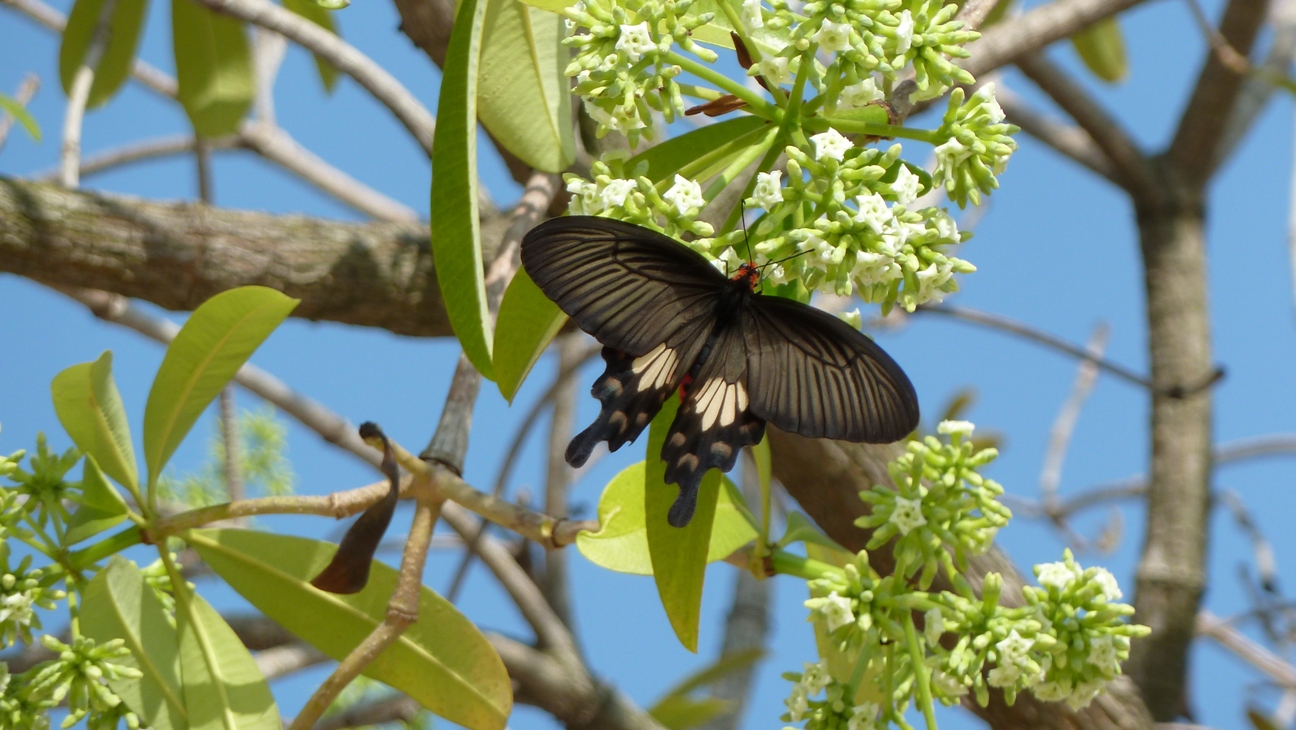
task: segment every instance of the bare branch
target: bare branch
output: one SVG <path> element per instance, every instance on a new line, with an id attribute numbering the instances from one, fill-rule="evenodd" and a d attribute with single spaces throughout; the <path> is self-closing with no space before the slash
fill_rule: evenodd
<path id="1" fill-rule="evenodd" d="M 1227 159 L 1243 138 L 1276 90 L 1271 77 L 1285 75 L 1296 56 L 1296 0 L 1275 0 L 1270 10 L 1270 23 L 1274 28 L 1272 44 L 1264 61 L 1246 79 L 1218 149 L 1217 166 Z"/>
<path id="2" fill-rule="evenodd" d="M 12 98 L 18 104 L 24 107 L 28 105 L 39 89 L 40 84 L 38 75 L 28 73 Z M 12 115 L 6 112 L 0 115 L 0 149 L 3 149 L 9 133 L 16 120 Z"/>
<path id="3" fill-rule="evenodd" d="M 548 442 L 544 505 L 544 511 L 552 515 L 565 516 L 569 514 L 568 491 L 573 473 L 565 459 L 566 448 L 572 435 L 576 399 L 575 372 L 585 349 L 576 334 L 568 334 L 559 337 L 556 343 L 560 373 L 566 373 L 555 385 L 551 423 Z M 545 568 L 540 587 L 543 595 L 561 621 L 568 627 L 574 626 L 565 551 L 550 550 L 545 553 Z"/>
<path id="4" fill-rule="evenodd" d="M 281 646 L 270 648 L 257 652 L 254 657 L 258 667 L 268 680 L 294 673 L 329 661 L 329 657 L 307 643 L 298 641 Z"/>
<path id="5" fill-rule="evenodd" d="M 1085 131 L 1077 127 L 1065 125 L 1048 118 L 1028 105 L 1023 99 L 1006 87 L 999 87 L 996 91 L 996 98 L 1004 111 L 1008 121 L 1019 126 L 1024 131 L 1066 157 L 1116 184 L 1120 184 L 1117 168 Z"/>
<path id="6" fill-rule="evenodd" d="M 397 722 L 412 723 L 424 709 L 414 700 L 404 695 L 396 695 L 356 705 L 336 714 L 325 717 L 315 724 L 314 730 L 341 730 L 345 728 L 368 727 Z"/>
<path id="7" fill-rule="evenodd" d="M 1198 613 L 1195 626 L 1197 634 L 1211 638 L 1230 651 L 1265 674 L 1279 686 L 1289 689 L 1296 689 L 1296 668 L 1208 611 L 1204 610 Z"/>
<path id="8" fill-rule="evenodd" d="M 68 94 L 68 101 L 64 119 L 61 155 L 61 171 L 60 182 L 65 188 L 74 189 L 79 186 L 79 169 L 81 153 L 81 139 L 84 115 L 97 69 L 111 38 L 112 17 L 116 6 L 116 0 L 104 0 L 84 58 L 74 74 Z"/>
<path id="9" fill-rule="evenodd" d="M 1147 158 L 1138 148 L 1134 141 L 1114 118 L 1078 84 L 1071 79 L 1040 52 L 1019 55 L 1016 62 L 1021 71 L 1076 121 L 1118 171 L 1119 182 L 1134 198 L 1149 200 L 1155 197 L 1155 187 Z"/>
<path id="10" fill-rule="evenodd" d="M 430 112 L 394 77 L 378 64 L 337 36 L 286 9 L 262 0 L 198 0 L 213 9 L 279 33 L 329 61 L 340 71 L 349 75 L 383 104 L 397 117 L 427 154 L 431 155 L 435 121 Z"/>
<path id="11" fill-rule="evenodd" d="M 219 400 L 221 435 L 224 451 L 224 474 L 229 502 L 245 498 L 245 489 L 241 468 L 241 450 L 239 434 L 239 422 L 233 385 L 226 385 L 221 391 Z"/>
<path id="12" fill-rule="evenodd" d="M 1189 102 L 1181 117 L 1179 126 L 1166 155 L 1189 189 L 1199 191 L 1211 177 L 1219 161 L 1219 149 L 1246 77 L 1236 69 L 1236 58 L 1226 64 L 1218 53 L 1211 53 L 1206 59 Z M 1267 0 L 1229 0 L 1219 27 L 1219 34 L 1225 44 L 1245 59 L 1250 53 L 1266 15 Z"/>
<path id="13" fill-rule="evenodd" d="M 985 31 L 981 39 L 966 46 L 972 56 L 959 64 L 975 77 L 1015 61 L 1023 55 L 1042 49 L 1054 42 L 1070 36 L 1095 22 L 1112 16 L 1138 4 L 1142 0 L 1054 0 L 1048 4 L 1033 8 L 1016 18 L 997 25 Z"/>
<path id="14" fill-rule="evenodd" d="M 1081 410 L 1097 379 L 1098 371 L 1094 361 L 1101 358 L 1110 334 L 1110 328 L 1103 322 L 1095 330 L 1086 349 L 1093 359 L 1081 363 L 1070 395 L 1057 416 L 1051 432 L 1049 445 L 1040 477 L 1041 500 L 1047 505 L 1057 501 L 1057 490 L 1068 445 Z"/>

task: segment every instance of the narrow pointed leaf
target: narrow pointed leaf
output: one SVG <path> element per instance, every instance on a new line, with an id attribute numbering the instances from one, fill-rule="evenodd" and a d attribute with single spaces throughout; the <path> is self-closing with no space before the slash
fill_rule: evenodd
<path id="1" fill-rule="evenodd" d="M 686 164 L 743 136 L 760 129 L 767 124 L 766 120 L 750 115 L 743 115 L 738 117 L 697 128 L 653 146 L 633 157 L 626 164 L 626 170 L 632 170 L 641 162 L 648 163 L 647 177 L 655 183 L 671 177 Z"/>
<path id="2" fill-rule="evenodd" d="M 598 512 L 600 527 L 599 532 L 583 532 L 578 534 L 576 544 L 581 553 L 592 562 L 608 569 L 632 574 L 649 575 L 653 573 L 653 563 L 649 553 L 647 531 L 644 516 L 646 462 L 639 462 L 626 468 L 612 479 L 605 488 L 599 502 Z M 707 563 L 722 560 L 757 537 L 757 532 L 747 512 L 741 505 L 741 497 L 735 485 L 725 477 L 719 493 L 706 558 Z"/>
<path id="3" fill-rule="evenodd" d="M 132 491 L 138 490 L 138 476 L 136 459 L 124 406 L 112 375 L 112 352 L 106 350 L 95 362 L 75 365 L 59 373 L 50 384 L 56 413 L 62 425 L 82 452 L 93 457 L 105 474 Z"/>
<path id="4" fill-rule="evenodd" d="M 685 695 L 672 695 L 658 702 L 648 713 L 667 730 L 686 730 L 704 725 L 732 709 L 734 702 L 715 697 L 703 697 L 695 698 Z"/>
<path id="5" fill-rule="evenodd" d="M 565 170 L 575 158 L 570 83 L 564 72 L 571 53 L 561 43 L 565 33 L 563 19 L 557 14 L 531 7 L 518 0 L 478 0 L 487 3 L 477 87 L 478 110 L 482 123 L 503 146 L 533 167 L 543 171 L 555 173 Z"/>
<path id="6" fill-rule="evenodd" d="M 111 528 L 127 518 L 128 508 L 120 494 L 105 478 L 92 455 L 86 453 L 83 468 L 83 476 L 81 484 L 82 499 L 80 505 L 73 514 L 64 537 L 64 544 L 72 545 Z"/>
<path id="7" fill-rule="evenodd" d="M 0 111 L 11 115 L 23 126 L 36 142 L 41 142 L 42 134 L 39 126 L 35 119 L 27 109 L 16 100 L 0 92 Z"/>
<path id="8" fill-rule="evenodd" d="M 481 43 L 487 0 L 463 0 L 459 8 L 448 46 L 438 105 L 438 119 L 434 137 L 431 197 L 431 239 L 438 279 L 450 322 L 466 356 L 485 377 L 493 379 L 491 365 L 492 326 L 486 299 L 477 202 L 477 82 Z"/>
<path id="9" fill-rule="evenodd" d="M 332 12 L 313 0 L 282 0 L 285 8 L 335 35 L 339 35 Z M 331 94 L 335 88 L 340 73 L 336 67 L 316 53 L 314 57 L 317 70 L 326 93 Z"/>
<path id="10" fill-rule="evenodd" d="M 566 316 L 535 284 L 523 268 L 513 278 L 502 299 L 496 326 L 492 368 L 500 393 L 510 402 L 536 362 L 566 320 Z"/>
<path id="11" fill-rule="evenodd" d="M 255 81 L 250 49 L 242 23 L 231 16 L 220 14 L 192 0 L 171 0 L 173 42 L 179 98 L 197 134 L 211 138 L 233 134 L 255 99 Z"/>
<path id="12" fill-rule="evenodd" d="M 1122 33 L 1118 20 L 1113 16 L 1098 21 L 1076 33 L 1071 38 L 1074 47 L 1086 66 L 1099 78 L 1110 83 L 1124 79 L 1128 73 L 1128 65 Z"/>
<path id="13" fill-rule="evenodd" d="M 668 525 L 667 515 L 679 492 L 678 485 L 664 483 L 666 465 L 659 456 L 679 404 L 677 396 L 671 396 L 651 424 L 647 447 L 645 485 L 645 509 L 646 535 L 659 597 L 677 637 L 685 648 L 697 652 L 701 604 L 706 564 L 722 473 L 713 469 L 707 472 L 700 485 L 696 511 L 691 522 L 683 529 Z"/>
<path id="14" fill-rule="evenodd" d="M 99 644 L 122 638 L 132 654 L 113 661 L 142 671 L 141 679 L 120 679 L 109 683 L 115 693 L 154 730 L 186 730 L 189 726 L 180 677 L 178 634 L 161 602 L 133 562 L 115 555 L 86 587 L 80 612 L 80 630 Z"/>
<path id="15" fill-rule="evenodd" d="M 179 640 L 182 685 L 191 730 L 281 730 L 282 726 L 277 707 L 266 680 L 246 647 L 217 611 L 198 594 L 190 592 L 187 598 L 177 597 L 177 625 Z"/>
<path id="16" fill-rule="evenodd" d="M 151 388 L 146 408 L 144 426 L 144 447 L 150 482 L 154 484 L 166 463 L 203 411 L 271 332 L 287 317 L 298 301 L 266 287 L 246 286 L 218 294 L 195 310 L 169 347 Z"/>
<path id="17" fill-rule="evenodd" d="M 311 586 L 308 581 L 328 563 L 336 546 L 318 541 L 246 530 L 194 530 L 185 538 L 220 576 L 262 612 L 331 657 L 340 660 L 385 619 L 387 603 L 397 583 L 397 572 L 381 562 L 373 562 L 367 588 L 351 596 L 326 593 Z M 512 708 L 511 683 L 501 661 L 481 632 L 450 603 L 426 587 L 420 593 L 419 620 L 365 670 L 366 675 L 404 692 L 437 715 L 473 730 L 503 730 Z"/>
<path id="18" fill-rule="evenodd" d="M 121 87 L 127 78 L 136 53 L 147 8 L 147 0 L 116 0 L 112 12 L 107 46 L 99 59 L 87 101 L 87 108 L 95 108 L 107 102 Z M 59 57 L 59 75 L 65 94 L 70 92 L 73 80 L 78 70 L 84 63 L 102 12 L 104 0 L 76 0 L 69 15 L 63 34 Z"/>

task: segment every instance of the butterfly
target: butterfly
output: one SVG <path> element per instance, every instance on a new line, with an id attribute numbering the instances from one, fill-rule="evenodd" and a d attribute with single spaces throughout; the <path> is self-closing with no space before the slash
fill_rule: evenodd
<path id="1" fill-rule="evenodd" d="M 606 441 L 611 452 L 635 440 L 678 389 L 682 401 L 662 448 L 666 482 L 679 485 L 679 495 L 667 515 L 670 525 L 683 528 L 692 519 L 702 478 L 709 469 L 731 470 L 741 448 L 760 443 L 767 423 L 801 436 L 873 443 L 895 442 L 912 432 L 920 419 L 916 393 L 906 374 L 877 344 L 833 315 L 796 301 L 758 293 L 759 267 L 745 262 L 731 279 L 700 254 L 668 236 L 634 224 L 596 216 L 568 216 L 547 220 L 528 232 L 521 243 L 521 259 L 528 275 L 578 326 L 601 343 L 606 369 L 591 388 L 602 409 L 594 423 L 571 440 L 564 457 L 574 468 L 583 465 L 599 442 Z"/>

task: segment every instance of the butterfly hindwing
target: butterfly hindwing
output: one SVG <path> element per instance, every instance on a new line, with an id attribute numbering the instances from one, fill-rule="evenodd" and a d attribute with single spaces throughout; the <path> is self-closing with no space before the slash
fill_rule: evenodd
<path id="1" fill-rule="evenodd" d="M 743 317 L 752 413 L 783 430 L 813 438 L 824 438 L 873 443 L 890 443 L 906 437 L 917 426 L 919 415 L 917 396 L 911 383 L 899 366 L 875 342 L 829 313 L 790 300 L 756 296 L 750 302 Z"/>
<path id="2" fill-rule="evenodd" d="M 663 444 L 661 457 L 666 464 L 665 481 L 679 485 L 680 494 L 667 515 L 671 526 L 682 527 L 688 524 L 695 510 L 698 491 L 704 475 L 711 467 L 726 472 L 732 469 L 742 448 L 759 443 L 764 434 L 765 422 L 751 413 L 747 379 L 747 363 L 741 330 L 731 326 L 716 334 L 708 357 L 695 374 Z"/>
<path id="3" fill-rule="evenodd" d="M 679 348 L 683 331 L 691 332 L 693 325 L 707 324 L 700 337 L 706 338 L 716 299 L 729 281 L 699 254 L 669 237 L 642 227 L 610 219 L 587 216 L 570 216 L 547 220 L 528 233 L 521 247 L 522 263 L 533 280 L 577 325 L 604 345 L 636 357 L 645 355 L 661 344 Z"/>

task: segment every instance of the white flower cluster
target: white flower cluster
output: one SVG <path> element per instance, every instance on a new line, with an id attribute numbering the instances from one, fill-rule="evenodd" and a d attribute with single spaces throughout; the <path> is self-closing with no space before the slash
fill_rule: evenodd
<path id="1" fill-rule="evenodd" d="M 876 730 L 879 718 L 880 708 L 876 703 L 868 702 L 856 705 L 849 702 L 849 691 L 846 686 L 833 680 L 829 675 L 826 662 L 822 660 L 816 664 L 805 663 L 803 673 L 785 673 L 783 677 L 794 683 L 785 705 L 789 709 L 782 719 L 789 722 L 805 722 L 805 730 L 840 730 L 844 724 L 846 730 Z M 814 700 L 822 691 L 826 695 L 824 700 Z"/>
<path id="2" fill-rule="evenodd" d="M 571 195 L 568 209 L 574 215 L 599 215 L 642 225 L 676 238 L 688 233 L 698 237 L 707 237 L 713 234 L 712 225 L 696 219 L 706 203 L 701 186 L 695 181 L 680 175 L 675 175 L 671 186 L 659 193 L 652 181 L 642 175 L 631 178 L 618 177 L 606 163 L 596 161 L 592 168 L 593 181 L 573 174 L 566 175 L 567 190 Z M 706 242 L 697 245 L 702 251 L 710 251 Z"/>
<path id="3" fill-rule="evenodd" d="M 30 569 L 32 557 L 26 555 L 16 570 L 6 570 L 0 577 L 0 646 L 9 647 L 19 639 L 28 644 L 32 642 L 32 631 L 42 628 L 36 609 L 52 610 L 58 601 L 66 596 L 65 591 L 52 589 L 53 576 L 47 576 L 42 569 Z M 7 553 L 7 544 L 1 548 Z"/>
<path id="4" fill-rule="evenodd" d="M 937 168 L 934 178 L 935 184 L 943 186 L 951 200 L 963 208 L 969 200 L 975 205 L 979 205 L 981 194 L 990 192 L 998 187 L 997 175 L 1003 172 L 1017 144 L 1010 137 L 1019 129 L 1014 125 L 1005 123 L 1005 114 L 995 98 L 995 84 L 986 83 L 964 103 L 964 91 L 957 88 L 951 93 L 948 108 L 937 136 L 946 140 L 935 147 Z"/>

